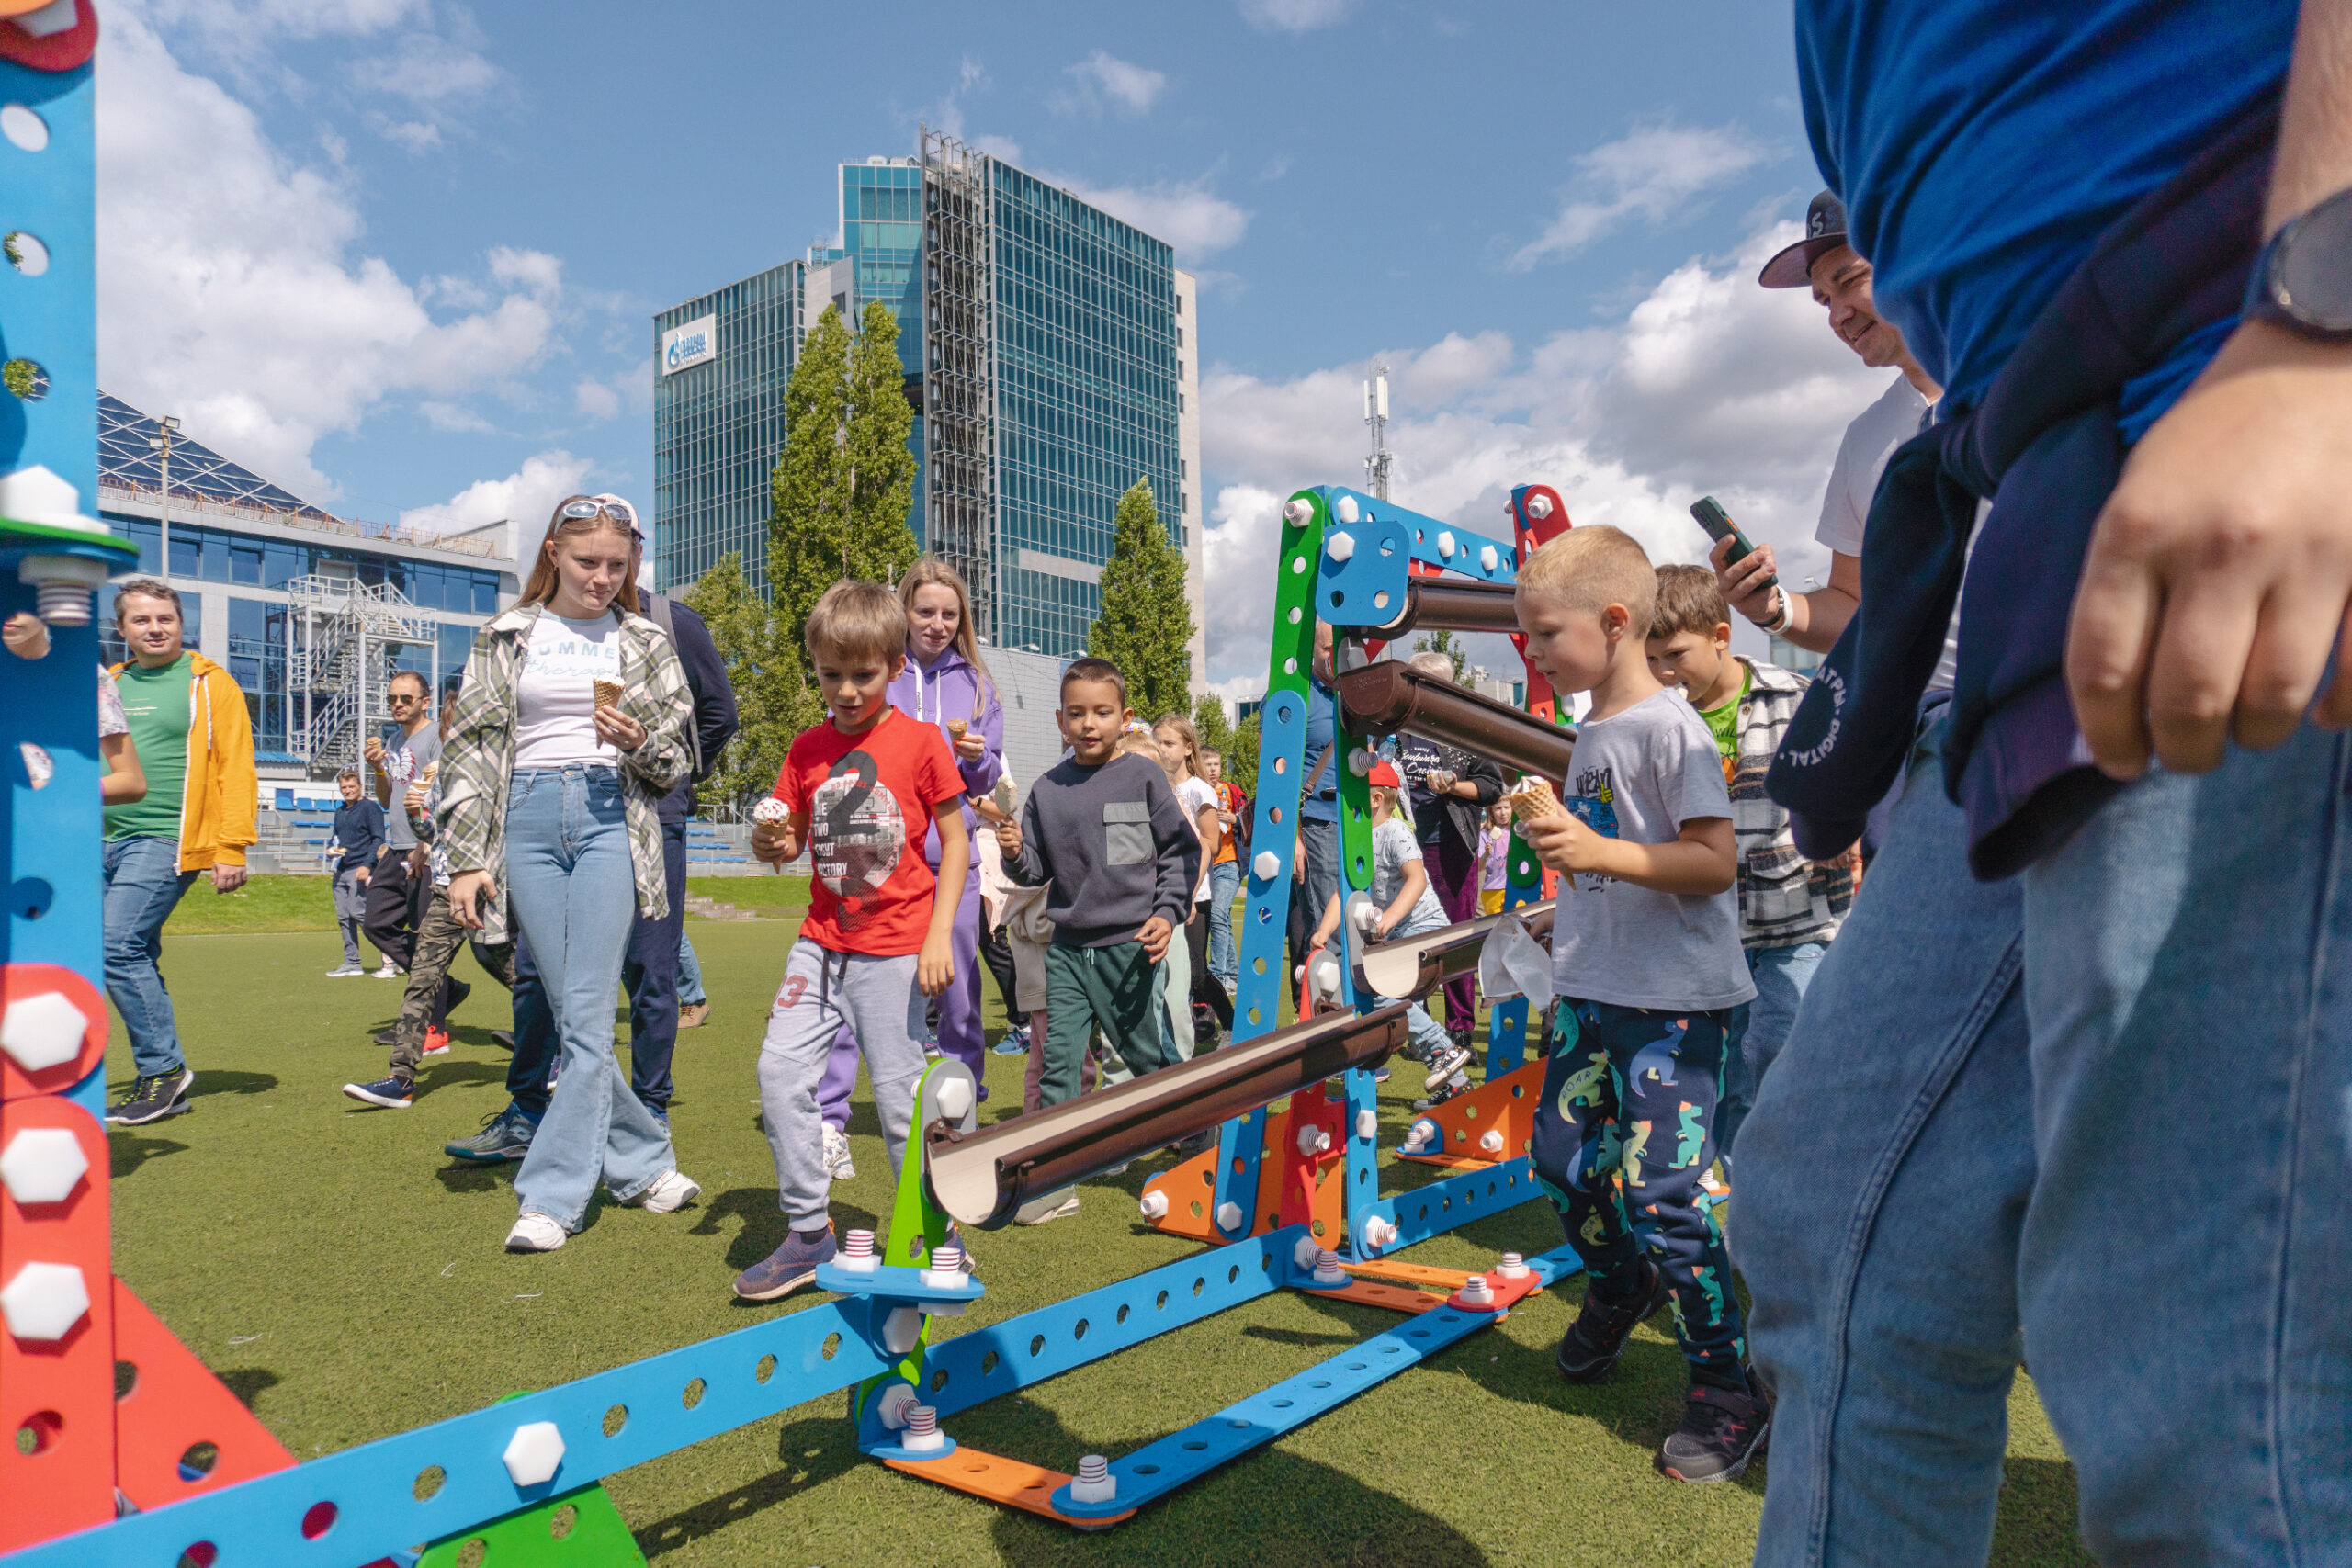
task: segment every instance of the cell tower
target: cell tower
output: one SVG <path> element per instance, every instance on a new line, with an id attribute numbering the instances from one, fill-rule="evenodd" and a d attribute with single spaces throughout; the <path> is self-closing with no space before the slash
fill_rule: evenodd
<path id="1" fill-rule="evenodd" d="M 1389 414 L 1388 367 L 1383 362 L 1375 365 L 1374 378 L 1363 384 L 1364 421 L 1371 432 L 1371 450 L 1365 460 L 1369 491 L 1375 499 L 1387 500 L 1393 454 L 1386 448 L 1385 435 Z"/>

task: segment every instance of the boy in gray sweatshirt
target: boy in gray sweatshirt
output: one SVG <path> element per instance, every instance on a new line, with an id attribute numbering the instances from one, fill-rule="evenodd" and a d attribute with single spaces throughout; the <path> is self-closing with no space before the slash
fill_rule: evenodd
<path id="1" fill-rule="evenodd" d="M 1046 957 L 1048 1029 L 1039 1095 L 1045 1106 L 1067 1101 L 1078 1093 L 1080 1065 L 1096 1023 L 1136 1075 L 1166 1066 L 1171 1055 L 1159 1023 L 1158 969 L 1176 925 L 1187 917 L 1199 872 L 1200 840 L 1160 769 L 1145 757 L 1115 755 L 1118 736 L 1130 716 L 1124 677 L 1108 660 L 1086 657 L 1071 663 L 1063 674 L 1057 721 L 1073 754 L 1035 782 L 1019 825 L 1007 821 L 996 829 L 1006 874 L 1014 883 L 1048 887 L 1046 912 L 1056 929 Z"/>

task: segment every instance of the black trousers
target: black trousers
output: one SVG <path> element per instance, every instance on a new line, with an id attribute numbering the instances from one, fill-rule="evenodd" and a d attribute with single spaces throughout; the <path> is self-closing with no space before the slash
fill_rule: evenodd
<path id="1" fill-rule="evenodd" d="M 421 931 L 432 892 L 430 874 L 411 874 L 407 851 L 392 850 L 371 865 L 362 924 L 367 938 L 389 960 L 405 970 L 412 967 L 417 937 Z M 434 1028 L 446 1028 L 451 988 L 446 978 L 433 1001 L 430 1023 Z"/>
<path id="2" fill-rule="evenodd" d="M 1219 979 L 1207 968 L 1208 920 L 1206 903 L 1195 903 L 1184 930 L 1191 966 L 1191 1001 L 1209 1007 L 1219 1026 L 1229 1033 L 1234 1017 L 1232 1002 Z"/>
<path id="3" fill-rule="evenodd" d="M 983 911 L 978 950 L 982 962 L 994 976 L 1004 1004 L 1009 1029 L 1026 1022 L 1017 1002 L 1017 976 L 1010 942 L 1001 925 L 990 929 Z"/>

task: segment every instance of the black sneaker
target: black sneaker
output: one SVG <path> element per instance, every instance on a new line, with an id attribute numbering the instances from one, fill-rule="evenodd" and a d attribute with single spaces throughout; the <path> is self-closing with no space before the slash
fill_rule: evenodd
<path id="1" fill-rule="evenodd" d="M 373 1042 L 377 1046 L 389 1049 L 395 1043 L 395 1031 L 388 1029 L 373 1035 Z"/>
<path id="2" fill-rule="evenodd" d="M 458 979 L 448 979 L 447 983 L 448 998 L 444 1012 L 445 1021 L 447 1014 L 454 1013 L 469 998 L 472 989 L 470 983 Z"/>
<path id="3" fill-rule="evenodd" d="M 389 1109 L 407 1109 L 413 1104 L 414 1096 L 413 1081 L 395 1075 L 389 1076 L 367 1084 L 346 1083 L 342 1091 L 347 1096 L 369 1105 Z"/>
<path id="4" fill-rule="evenodd" d="M 489 1037 L 502 1048 L 511 1053 L 516 1048 L 514 1035 L 510 1031 L 501 1030 L 492 1030 Z"/>
<path id="5" fill-rule="evenodd" d="M 1706 1484 L 1735 1480 L 1742 1474 L 1753 1458 L 1766 1448 L 1770 1427 L 1770 1410 L 1765 1401 L 1755 1393 L 1741 1393 L 1704 1384 L 1692 1384 L 1687 1396 L 1685 1414 L 1679 1429 L 1667 1438 L 1653 1461 L 1658 1472 L 1669 1478 L 1690 1483 Z"/>
<path id="6" fill-rule="evenodd" d="M 1589 1282 L 1579 1314 L 1565 1335 L 1555 1359 L 1559 1376 L 1572 1382 L 1589 1383 L 1600 1381 L 1612 1372 L 1634 1327 L 1666 1304 L 1671 1292 L 1656 1266 L 1642 1261 L 1643 1278 L 1638 1291 L 1626 1301 L 1612 1303 L 1600 1296 L 1596 1281 Z"/>
<path id="7" fill-rule="evenodd" d="M 175 1073 L 139 1077 L 128 1095 L 108 1109 L 105 1119 L 110 1125 L 126 1126 L 142 1125 L 193 1110 L 186 1099 L 196 1077 L 191 1069 L 185 1066 Z"/>

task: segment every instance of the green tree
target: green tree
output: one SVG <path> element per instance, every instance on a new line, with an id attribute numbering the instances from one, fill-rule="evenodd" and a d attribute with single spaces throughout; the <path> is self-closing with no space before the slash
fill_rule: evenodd
<path id="1" fill-rule="evenodd" d="M 806 676 L 798 638 L 786 637 L 776 616 L 754 591 L 741 570 L 740 555 L 729 554 L 683 596 L 704 619 L 723 659 L 737 702 L 741 728 L 697 792 L 698 805 L 744 807 L 773 790 L 794 736 L 818 720 L 822 705 Z"/>
<path id="2" fill-rule="evenodd" d="M 1250 795 L 1255 795 L 1261 735 L 1258 718 L 1254 714 L 1238 727 L 1229 721 L 1224 701 L 1213 694 L 1203 693 L 1194 705 L 1194 723 L 1204 747 L 1219 750 L 1224 760 L 1224 777 Z"/>
<path id="3" fill-rule="evenodd" d="M 830 306 L 808 333 L 786 393 L 786 444 L 773 470 L 767 561 L 768 587 L 779 633 L 798 649 L 809 608 L 829 586 L 844 577 L 894 582 L 920 552 L 907 524 L 916 464 L 907 445 L 912 421 L 896 347 L 899 329 L 890 311 L 877 301 L 868 304 L 859 333 L 853 335 Z"/>
<path id="4" fill-rule="evenodd" d="M 1148 481 L 1139 478 L 1121 498 L 1115 513 L 1113 549 L 1100 577 L 1101 610 L 1089 631 L 1088 652 L 1117 664 L 1126 679 L 1132 706 L 1148 720 L 1168 712 L 1191 712 L 1189 643 L 1193 630 L 1186 592 L 1184 561 L 1159 518 Z"/>
<path id="5" fill-rule="evenodd" d="M 1432 651 L 1447 656 L 1451 663 L 1453 681 L 1460 682 L 1469 661 L 1466 647 L 1453 631 L 1438 630 L 1417 638 L 1412 649 L 1413 652 Z"/>

